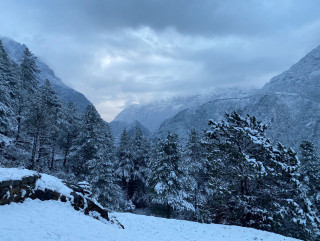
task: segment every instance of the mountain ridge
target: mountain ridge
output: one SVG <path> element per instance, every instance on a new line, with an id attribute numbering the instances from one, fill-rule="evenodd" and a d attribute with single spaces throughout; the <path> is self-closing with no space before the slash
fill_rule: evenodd
<path id="1" fill-rule="evenodd" d="M 63 101 L 67 103 L 71 101 L 76 105 L 82 113 L 86 107 L 92 103 L 81 93 L 73 89 L 64 83 L 61 79 L 57 77 L 52 69 L 45 63 L 38 58 L 37 57 L 36 62 L 40 71 L 38 77 L 40 81 L 40 84 L 44 83 L 47 78 L 59 96 Z M 20 63 L 24 50 L 28 47 L 24 44 L 21 44 L 10 38 L 6 37 L 0 36 L 0 40 L 2 40 L 4 47 L 10 58 L 12 60 L 16 63 Z"/>

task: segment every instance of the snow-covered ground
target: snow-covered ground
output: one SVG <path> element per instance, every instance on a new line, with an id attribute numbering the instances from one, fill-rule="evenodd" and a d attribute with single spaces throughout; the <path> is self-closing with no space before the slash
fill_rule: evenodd
<path id="1" fill-rule="evenodd" d="M 43 201 L 27 199 L 24 203 L 12 203 L 9 205 L 0 206 L 0 241 L 43 241 L 47 240 L 66 241 L 170 241 L 189 241 L 193 240 L 202 241 L 252 241 L 256 240 L 261 241 L 291 241 L 296 240 L 278 235 L 253 229 L 230 226 L 210 224 L 202 224 L 186 221 L 172 220 L 125 213 L 113 213 L 126 228 L 125 230 L 121 229 L 116 225 L 106 224 L 75 210 L 70 204 L 56 201 Z"/>
<path id="2" fill-rule="evenodd" d="M 13 168 L 0 168 L 0 183 L 1 181 L 12 180 L 21 180 L 23 177 L 36 175 L 37 173 L 37 172 L 25 169 Z"/>

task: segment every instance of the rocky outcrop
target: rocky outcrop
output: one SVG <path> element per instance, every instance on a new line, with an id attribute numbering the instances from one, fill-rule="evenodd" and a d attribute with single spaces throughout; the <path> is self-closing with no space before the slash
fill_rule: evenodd
<path id="1" fill-rule="evenodd" d="M 36 182 L 40 177 L 40 175 L 35 174 L 35 175 L 23 177 L 22 179 L 14 180 L 9 180 L 1 181 L 0 184 L 0 205 L 4 205 L 9 204 L 12 202 L 22 202 L 27 198 L 33 195 L 33 194 L 35 187 Z"/>
<path id="2" fill-rule="evenodd" d="M 91 196 L 92 195 L 90 191 L 82 185 L 73 184 L 64 182 L 56 178 L 47 175 L 34 172 L 34 174 L 7 180 L 0 180 L 0 205 L 10 204 L 12 202 L 23 202 L 26 198 L 37 199 L 44 201 L 49 200 L 55 200 L 63 202 L 69 202 L 74 208 L 76 210 L 80 211 L 101 221 L 110 221 L 107 210 L 100 206 Z"/>

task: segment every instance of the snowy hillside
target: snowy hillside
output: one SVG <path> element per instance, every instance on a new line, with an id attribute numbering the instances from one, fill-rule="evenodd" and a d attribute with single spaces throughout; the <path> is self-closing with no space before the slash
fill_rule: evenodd
<path id="1" fill-rule="evenodd" d="M 209 91 L 201 95 L 188 96 L 184 97 L 176 97 L 165 99 L 158 100 L 143 104 L 139 105 L 133 105 L 129 106 L 117 115 L 114 121 L 118 121 L 125 122 L 130 124 L 137 120 L 143 124 L 152 134 L 159 128 L 161 123 L 167 119 L 172 117 L 179 112 L 187 108 L 191 108 L 195 107 L 212 100 L 219 99 L 229 98 L 242 97 L 248 96 L 251 90 L 244 90 L 234 88 L 236 89 L 218 89 L 214 91 Z"/>
<path id="2" fill-rule="evenodd" d="M 113 224 L 106 224 L 76 211 L 67 203 L 63 203 L 56 201 L 46 201 L 32 200 L 28 199 L 23 203 L 13 203 L 9 205 L 0 206 L 0 226 L 1 240 L 10 241 L 27 241 L 31 240 L 36 241 L 50 240 L 69 241 L 149 241 L 218 241 L 251 241 L 255 240 L 264 241 L 292 241 L 297 239 L 288 238 L 275 234 L 257 230 L 232 226 L 209 224 L 202 224 L 186 221 L 172 220 L 125 213 L 113 213 L 125 227 L 124 230 Z"/>
<path id="3" fill-rule="evenodd" d="M 320 89 L 320 47 L 313 50 L 288 70 L 281 74 L 275 77 L 260 90 L 252 92 L 250 96 L 239 98 L 236 96 L 213 100 L 192 108 L 188 108 L 181 111 L 172 117 L 164 121 L 155 135 L 162 137 L 166 135 L 168 131 L 176 133 L 182 138 L 186 138 L 191 129 L 195 129 L 201 132 L 208 127 L 208 119 L 221 120 L 225 112 L 236 111 L 244 116 L 248 114 L 256 116 L 260 120 L 268 126 L 267 135 L 274 143 L 279 142 L 292 147 L 297 151 L 301 141 L 308 140 L 314 143 L 317 148 L 320 148 L 320 115 L 320 101 L 319 97 Z"/>
<path id="4" fill-rule="evenodd" d="M 277 92 L 297 93 L 303 97 L 320 103 L 320 98 L 319 94 L 320 88 L 320 46 L 319 46 L 310 52 L 297 63 L 290 68 L 279 75 L 272 78 L 270 82 L 265 85 L 262 90 L 264 93 Z"/>

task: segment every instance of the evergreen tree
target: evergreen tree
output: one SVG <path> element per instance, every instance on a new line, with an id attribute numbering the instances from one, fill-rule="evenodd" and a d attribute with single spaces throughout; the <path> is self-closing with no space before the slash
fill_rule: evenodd
<path id="1" fill-rule="evenodd" d="M 298 183 L 299 172 L 299 163 L 293 150 L 280 144 L 275 148 L 270 145 L 270 141 L 263 135 L 267 127 L 253 117 L 242 118 L 235 112 L 226 116 L 226 121 L 216 122 L 210 121 L 210 129 L 206 134 L 204 141 L 208 151 L 208 160 L 211 164 L 209 184 L 212 193 L 208 197 L 206 219 L 212 222 L 226 223 L 253 227 L 266 230 L 271 230 L 279 233 L 312 240 L 311 230 L 320 228 L 314 225 L 310 220 L 317 218 L 310 205 L 305 210 L 303 187 Z"/>
<path id="2" fill-rule="evenodd" d="M 205 201 L 207 193 L 206 192 L 206 185 L 208 181 L 208 167 L 207 160 L 204 156 L 204 149 L 201 144 L 201 140 L 199 135 L 197 131 L 193 129 L 190 133 L 185 147 L 184 158 L 184 163 L 183 167 L 187 170 L 183 171 L 187 174 L 186 178 L 190 200 L 193 204 L 195 210 L 194 214 L 197 221 L 200 221 L 200 214 L 201 208 Z"/>
<path id="3" fill-rule="evenodd" d="M 316 149 L 312 143 L 308 141 L 303 141 L 300 145 L 300 150 L 301 172 L 301 176 L 300 180 L 305 183 L 308 187 L 309 188 L 308 192 L 308 196 L 313 200 L 313 203 L 315 203 L 319 211 L 320 209 L 320 201 L 319 203 L 320 197 L 320 160 Z"/>
<path id="4" fill-rule="evenodd" d="M 62 117 L 62 111 L 61 113 L 62 104 L 60 101 L 56 92 L 52 87 L 49 81 L 47 79 L 42 87 L 41 85 L 40 94 L 41 92 L 41 101 L 42 101 L 45 108 L 46 120 L 46 124 L 47 128 L 45 136 L 49 137 L 48 138 L 48 141 L 44 141 L 48 143 L 49 143 L 51 151 L 50 164 L 50 169 L 53 169 L 55 160 L 55 157 L 56 145 L 59 132 L 59 127 L 60 121 Z"/>
<path id="5" fill-rule="evenodd" d="M 125 128 L 121 135 L 120 140 L 119 146 L 117 150 L 117 168 L 116 172 L 117 174 L 120 178 L 122 182 L 122 187 L 126 193 L 128 201 L 129 199 L 130 201 L 134 193 L 134 182 L 133 184 L 134 176 L 134 168 L 133 155 L 132 157 L 133 150 L 132 141 L 128 134 L 126 129 Z"/>
<path id="6" fill-rule="evenodd" d="M 159 144 L 155 159 L 151 165 L 151 175 L 148 183 L 150 189 L 151 201 L 153 204 L 158 205 L 163 209 L 168 219 L 171 215 L 173 210 L 193 210 L 192 204 L 187 201 L 187 196 L 185 192 L 183 167 L 182 169 L 181 164 L 181 158 L 180 147 L 177 135 L 168 133 L 166 139 L 162 140 Z"/>
<path id="7" fill-rule="evenodd" d="M 313 205 L 319 214 L 320 208 L 320 161 L 318 153 L 312 142 L 307 141 L 303 141 L 300 145 L 300 156 L 301 166 L 300 173 L 301 171 L 300 182 L 304 185 L 305 189 L 304 188 L 305 194 L 305 203 Z M 319 220 L 315 220 L 315 221 L 319 223 Z"/>
<path id="8" fill-rule="evenodd" d="M 36 61 L 36 57 L 30 52 L 28 48 L 26 48 L 20 66 L 20 78 L 18 84 L 19 91 L 18 96 L 17 120 L 18 124 L 17 129 L 17 135 L 16 139 L 18 140 L 20 136 L 21 132 L 21 128 L 24 111 L 26 107 L 32 107 L 38 87 L 37 74 L 40 72 L 37 66 Z"/>
<path id="9" fill-rule="evenodd" d="M 132 149 L 133 172 L 133 178 L 132 183 L 133 191 L 132 200 L 135 205 L 142 206 L 146 205 L 146 182 L 149 175 L 149 168 L 148 168 L 150 160 L 150 144 L 147 139 L 143 135 L 141 129 L 137 127 L 135 132 L 135 136 L 132 141 L 133 151 Z"/>
<path id="10" fill-rule="evenodd" d="M 26 119 L 25 123 L 26 129 L 33 140 L 31 155 L 31 169 L 35 168 L 36 156 L 38 151 L 38 156 L 37 160 L 39 163 L 38 168 L 42 169 L 47 167 L 51 169 L 53 168 L 55 151 L 56 147 L 56 142 L 58 134 L 58 122 L 60 118 L 61 103 L 57 96 L 56 92 L 52 88 L 50 82 L 47 80 L 40 88 L 38 92 L 37 97 L 33 99 L 33 110 L 26 114 Z M 47 163 L 51 163 L 48 166 Z"/>
<path id="11" fill-rule="evenodd" d="M 12 89 L 13 89 L 15 83 L 12 75 L 11 62 L 4 48 L 1 39 L 0 41 L 0 101 L 0 133 L 8 135 L 8 134 L 12 134 L 15 130 L 15 125 L 13 105 L 12 99 L 13 95 Z"/>
<path id="12" fill-rule="evenodd" d="M 61 131 L 59 139 L 60 144 L 64 151 L 63 162 L 63 166 L 66 167 L 69 158 L 70 150 L 73 144 L 73 140 L 78 136 L 78 132 L 80 132 L 80 118 L 79 113 L 76 107 L 73 102 L 69 102 L 67 106 L 63 106 L 62 111 L 62 115 L 63 117 L 60 124 Z"/>
<path id="13" fill-rule="evenodd" d="M 95 108 L 90 104 L 86 109 L 82 119 L 81 130 L 72 148 L 72 155 L 74 167 L 73 168 L 79 181 L 84 179 L 92 184 L 95 196 L 103 204 L 114 208 L 121 205 L 121 193 L 113 168 L 113 155 L 114 157 L 113 138 L 109 126 L 106 122 L 102 120 Z"/>

